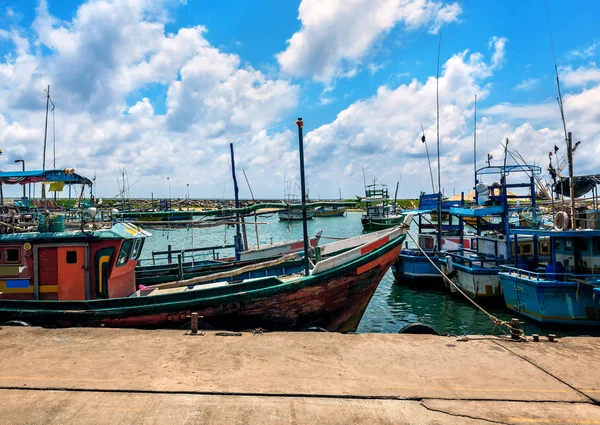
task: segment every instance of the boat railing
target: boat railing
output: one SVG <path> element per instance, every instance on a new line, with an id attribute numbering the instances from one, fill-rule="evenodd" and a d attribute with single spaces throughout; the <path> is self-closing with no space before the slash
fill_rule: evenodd
<path id="1" fill-rule="evenodd" d="M 445 255 L 450 255 L 455 263 L 461 265 L 467 266 L 472 268 L 474 264 L 475 265 L 479 265 L 482 269 L 486 266 L 498 266 L 505 263 L 506 259 L 502 257 L 487 256 L 476 251 L 467 250 L 465 249 L 462 254 L 453 252 L 445 252 Z M 463 255 L 465 253 L 473 253 L 469 256 Z"/>
<path id="2" fill-rule="evenodd" d="M 227 249 L 234 249 L 235 245 L 231 244 L 229 245 L 225 245 L 205 247 L 182 249 L 172 249 L 170 244 L 167 250 L 159 251 L 152 251 L 151 256 L 153 257 L 141 259 L 140 262 L 145 262 L 152 261 L 152 265 L 156 265 L 156 261 L 166 259 L 168 264 L 172 264 L 174 255 L 178 257 L 178 263 L 185 262 L 186 253 L 191 255 L 193 261 L 195 258 L 194 253 L 203 252 L 205 256 L 212 255 L 212 260 L 219 260 L 220 251 Z"/>
<path id="3" fill-rule="evenodd" d="M 517 275 L 517 277 L 538 281 L 542 280 L 561 281 L 566 281 L 571 280 L 575 283 L 579 282 L 586 284 L 590 284 L 594 281 L 597 286 L 600 282 L 599 276 L 596 274 L 578 274 L 570 272 L 560 273 L 540 271 L 532 271 L 511 266 L 501 265 L 500 267 L 502 272 L 506 272 Z"/>

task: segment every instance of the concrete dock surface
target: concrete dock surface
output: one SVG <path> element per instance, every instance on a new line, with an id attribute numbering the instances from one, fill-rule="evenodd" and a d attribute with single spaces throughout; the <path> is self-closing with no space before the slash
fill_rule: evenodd
<path id="1" fill-rule="evenodd" d="M 87 328 L 53 329 L 3 327 L 0 331 L 0 396 L 0 424 L 275 424 L 284 423 L 307 424 L 490 424 L 600 424 L 600 339 L 583 337 L 562 338 L 556 342 L 513 342 L 493 337 L 472 336 L 465 340 L 461 338 L 425 335 L 302 333 L 249 333 L 237 334 L 213 332 L 192 336 L 183 331 L 98 329 Z"/>

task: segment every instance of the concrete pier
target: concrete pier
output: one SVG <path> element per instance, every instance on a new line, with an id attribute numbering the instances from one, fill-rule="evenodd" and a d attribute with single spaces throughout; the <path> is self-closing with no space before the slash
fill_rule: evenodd
<path id="1" fill-rule="evenodd" d="M 4 327 L 0 332 L 0 424 L 275 424 L 284 423 L 307 424 L 490 424 L 600 424 L 600 338 L 564 338 L 552 343 L 548 341 L 519 343 L 492 337 L 471 337 L 467 339 L 425 335 L 297 333 L 236 334 L 212 332 L 197 336 L 186 335 L 184 331 L 95 329 L 70 329 L 58 330 Z"/>

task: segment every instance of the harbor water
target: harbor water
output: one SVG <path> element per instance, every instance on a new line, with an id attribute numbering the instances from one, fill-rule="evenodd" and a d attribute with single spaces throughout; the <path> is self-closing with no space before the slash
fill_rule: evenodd
<path id="1" fill-rule="evenodd" d="M 439 332 L 458 335 L 502 333 L 501 329 L 495 328 L 487 316 L 458 295 L 452 295 L 448 292 L 412 287 L 394 282 L 394 276 L 390 269 L 381 282 L 364 315 L 357 332 L 395 333 L 405 325 L 411 323 L 424 323 L 430 325 Z M 169 245 L 175 250 L 213 246 L 232 245 L 235 227 L 219 226 L 208 228 L 148 228 L 153 236 L 147 239 L 142 255 L 144 265 L 151 264 L 151 252 L 166 250 Z M 261 246 L 270 243 L 302 239 L 302 223 L 298 221 L 280 221 L 276 213 L 256 217 L 259 224 L 254 225 L 254 218 L 246 218 L 247 238 L 249 246 L 256 246 L 257 241 L 255 228 L 258 228 L 258 242 Z M 321 244 L 330 242 L 337 238 L 356 236 L 363 233 L 359 212 L 348 212 L 346 217 L 316 218 L 308 221 L 308 232 L 312 238 L 319 230 L 323 231 Z M 589 335 L 600 336 L 600 330 L 572 328 L 539 327 L 536 323 L 525 317 L 521 317 L 526 334 L 537 333 L 543 335 L 553 333 L 559 336 L 576 335 Z M 486 310 L 497 317 L 508 321 L 518 315 L 501 306 L 491 307 L 485 306 Z M 221 257 L 233 256 L 233 249 L 221 250 Z M 207 258 L 197 254 L 198 259 Z M 175 255 L 172 261 L 178 261 Z M 212 258 L 212 252 L 208 254 Z"/>

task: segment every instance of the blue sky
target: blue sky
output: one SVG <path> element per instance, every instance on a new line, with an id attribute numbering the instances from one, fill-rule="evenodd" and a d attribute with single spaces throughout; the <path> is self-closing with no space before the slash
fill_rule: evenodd
<path id="1" fill-rule="evenodd" d="M 227 143 L 235 142 L 238 168 L 246 171 L 257 197 L 282 197 L 283 179 L 297 177 L 295 117 L 304 117 L 310 193 L 335 198 L 340 187 L 346 197 L 362 193 L 362 170 L 393 187 L 402 177 L 400 196 L 414 197 L 431 187 L 424 148 L 419 139 L 421 123 L 425 126 L 431 154 L 435 152 L 435 82 L 438 40 L 442 35 L 440 88 L 443 189 L 447 195 L 472 187 L 472 122 L 474 94 L 478 95 L 478 161 L 482 165 L 487 151 L 501 158 L 500 142 L 506 138 L 528 161 L 547 166 L 547 153 L 556 144 L 564 144 L 556 98 L 554 68 L 544 1 L 343 0 L 261 1 L 151 0 L 57 1 L 4 1 L 0 6 L 0 148 L 0 169 L 12 169 L 14 159 L 25 158 L 29 168 L 41 168 L 44 110 L 43 87 L 49 83 L 56 108 L 57 167 L 74 166 L 80 173 L 98 175 L 98 194 L 109 197 L 116 195 L 118 167 L 127 167 L 134 196 L 167 195 L 166 177 L 171 177 L 173 196 L 183 196 L 187 182 L 194 197 L 231 197 Z M 600 4 L 593 1 L 575 2 L 567 7 L 563 2 L 547 0 L 557 59 L 563 83 L 567 124 L 585 153 L 576 159 L 578 173 L 598 172 L 594 156 L 599 151 L 600 71 L 597 65 L 600 53 L 600 33 L 597 27 Z"/>

